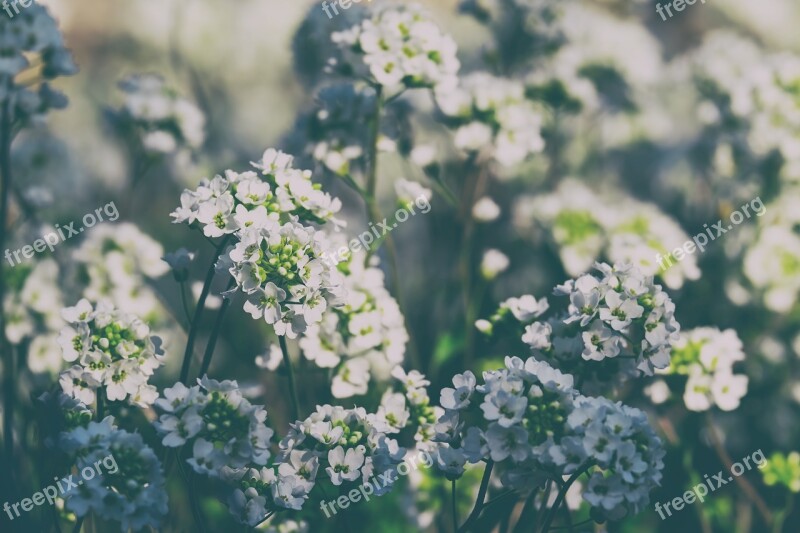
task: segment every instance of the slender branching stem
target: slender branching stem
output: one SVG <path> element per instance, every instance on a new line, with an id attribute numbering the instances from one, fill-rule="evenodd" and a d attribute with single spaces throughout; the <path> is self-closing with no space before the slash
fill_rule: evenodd
<path id="1" fill-rule="evenodd" d="M 283 360 L 286 367 L 287 377 L 289 384 L 290 394 L 292 401 L 292 406 L 293 410 L 292 414 L 294 421 L 301 419 L 300 418 L 300 411 L 292 363 L 289 355 L 288 348 L 286 343 L 285 336 L 279 336 L 279 343 L 283 356 Z"/>
<path id="2" fill-rule="evenodd" d="M 230 240 L 231 235 L 227 235 L 217 246 L 213 260 L 207 272 L 203 287 L 189 328 L 188 338 L 180 375 L 180 382 L 186 385 L 188 378 L 194 347 L 206 300 L 209 294 L 211 286 L 216 270 L 216 263 L 219 257 L 222 253 Z"/>

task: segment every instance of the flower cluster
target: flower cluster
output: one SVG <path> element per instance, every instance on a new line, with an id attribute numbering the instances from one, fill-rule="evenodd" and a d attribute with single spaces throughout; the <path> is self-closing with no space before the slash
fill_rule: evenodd
<path id="1" fill-rule="evenodd" d="M 159 528 L 168 510 L 165 481 L 161 465 L 154 451 L 145 444 L 141 435 L 114 427 L 114 417 L 107 417 L 101 422 L 89 422 L 87 426 L 81 426 L 62 434 L 60 439 L 62 449 L 73 456 L 78 469 L 98 469 L 97 475 L 90 478 L 84 477 L 79 486 L 68 492 L 66 498 L 66 507 L 80 517 L 85 517 L 90 511 L 102 519 L 120 521 L 122 531 L 139 530 L 146 527 Z M 113 462 L 109 468 L 108 459 Z M 106 468 L 98 468 L 98 464 Z"/>
<path id="2" fill-rule="evenodd" d="M 147 278 L 156 279 L 169 271 L 168 267 L 161 259 L 164 254 L 164 250 L 160 243 L 138 229 L 136 225 L 127 222 L 123 223 L 97 225 L 88 235 L 78 248 L 73 251 L 72 258 L 80 267 L 80 275 L 88 281 L 81 295 L 91 301 L 109 300 L 114 306 L 124 309 L 141 317 L 149 323 L 164 321 L 166 313 L 155 292 L 148 287 Z"/>
<path id="3" fill-rule="evenodd" d="M 457 74 L 460 64 L 456 56 L 457 48 L 454 39 L 444 34 L 417 6 L 379 10 L 371 19 L 367 19 L 347 30 L 333 33 L 332 40 L 342 49 L 343 55 L 341 68 L 350 68 L 357 76 L 369 78 L 373 84 L 395 91 L 402 88 L 433 87 L 450 80 Z"/>
<path id="4" fill-rule="evenodd" d="M 64 361 L 78 363 L 62 373 L 59 379 L 63 392 L 89 405 L 95 402 L 97 390 L 101 388 L 109 401 L 123 401 L 144 407 L 151 405 L 158 395 L 155 386 L 147 384 L 149 379 L 157 368 L 164 364 L 160 338 L 150 334 L 150 327 L 136 316 L 124 313 L 102 302 L 95 307 L 87 299 L 81 299 L 76 306 L 63 309 L 62 316 L 69 325 L 62 329 L 58 339 Z"/>
<path id="5" fill-rule="evenodd" d="M 241 174 L 228 170 L 226 174 L 204 182 L 195 191 L 185 190 L 181 196 L 181 207 L 172 213 L 175 222 L 198 223 L 208 238 L 234 234 L 239 241 L 218 262 L 218 270 L 228 270 L 236 282 L 236 288 L 246 295 L 244 310 L 257 319 L 262 318 L 274 327 L 277 334 L 294 338 L 310 324 L 319 322 L 328 305 L 338 305 L 342 297 L 342 276 L 321 258 L 329 251 L 327 239 L 322 232 L 301 222 L 324 223 L 329 220 L 341 224 L 333 216 L 341 208 L 341 201 L 332 198 L 311 181 L 311 172 L 292 168 L 292 156 L 270 149 L 264 152 L 261 163 L 252 163 L 263 175 L 250 171 Z"/>
<path id="6" fill-rule="evenodd" d="M 555 458 L 566 474 L 576 471 L 588 461 L 599 468 L 590 475 L 583 497 L 601 517 L 615 520 L 623 517 L 628 512 L 635 514 L 643 510 L 649 501 L 649 492 L 660 485 L 665 452 L 660 441 L 642 411 L 605 398 L 579 396 L 574 402 L 572 411 L 567 418 L 570 436 L 563 438 L 560 450 L 565 455 Z"/>
<path id="7" fill-rule="evenodd" d="M 514 209 L 514 224 L 522 233 L 532 233 L 535 228 L 543 227 L 549 238 L 558 246 L 558 252 L 565 269 L 570 275 L 577 276 L 602 257 L 607 257 L 611 263 L 630 262 L 647 275 L 658 275 L 669 288 L 680 288 L 686 280 L 696 280 L 701 276 L 694 255 L 687 255 L 682 261 L 668 260 L 670 251 L 682 246 L 689 238 L 675 221 L 661 212 L 657 206 L 627 197 L 621 198 L 619 191 L 612 194 L 597 194 L 577 180 L 565 180 L 554 193 L 535 196 L 526 196 L 517 200 Z M 657 259 L 659 254 L 666 259 L 660 265 Z"/>
<path id="8" fill-rule="evenodd" d="M 462 476 L 466 462 L 492 461 L 506 466 L 501 477 L 504 486 L 519 489 L 535 488 L 549 478 L 558 480 L 582 470 L 588 471 L 591 479 L 583 496 L 598 512 L 616 519 L 629 510 L 638 512 L 647 501 L 649 492 L 660 480 L 664 451 L 642 412 L 605 399 L 582 396 L 573 388 L 573 377 L 531 357 L 526 361 L 508 356 L 503 369 L 484 373 L 482 385 L 470 371 L 453 377 L 454 387 L 442 389 L 441 404 L 446 411 L 437 424 L 437 439 L 441 444 L 437 452 L 437 465 L 451 480 Z"/>
<path id="9" fill-rule="evenodd" d="M 294 463 L 303 458 L 299 465 L 304 462 L 312 461 L 324 471 L 332 484 L 338 486 L 344 483 L 368 482 L 371 477 L 382 473 L 400 463 L 406 451 L 398 445 L 396 441 L 377 429 L 371 422 L 371 418 L 363 407 L 346 409 L 340 406 L 317 406 L 316 412 L 304 420 L 291 424 L 288 434 L 281 440 L 279 460 L 284 463 Z M 390 486 L 379 489 L 375 493 L 382 493 L 389 490 Z"/>
<path id="10" fill-rule="evenodd" d="M 75 74 L 77 70 L 70 52 L 64 46 L 63 39 L 56 23 L 46 8 L 37 3 L 25 8 L 24 16 L 10 17 L 4 16 L 0 17 L 0 37 L 3 43 L 3 60 L 0 64 L 0 77 L 4 89 L 0 93 L 0 100 L 12 102 L 12 106 L 15 116 L 26 122 L 39 119 L 45 115 L 49 109 L 58 109 L 66 107 L 67 99 L 65 95 L 51 87 L 48 81 L 61 76 L 67 76 Z M 19 75 L 33 64 L 39 62 L 42 66 L 38 69 L 44 81 L 34 90 L 24 77 Z"/>
<path id="11" fill-rule="evenodd" d="M 377 265 L 377 258 L 373 258 L 370 265 L 364 266 L 363 253 L 353 254 L 336 266 L 344 275 L 343 287 L 346 295 L 342 307 L 328 307 L 317 324 L 310 324 L 300 342 L 300 346 L 306 357 L 322 368 L 336 368 L 332 383 L 333 397 L 342 398 L 366 394 L 371 375 L 380 380 L 387 379 L 392 368 L 403 363 L 408 336 L 404 324 L 404 320 L 397 303 L 384 286 L 384 273 Z"/>
<path id="12" fill-rule="evenodd" d="M 431 384 L 422 374 L 415 370 L 406 373 L 399 365 L 392 371 L 392 375 L 403 384 L 403 392 L 396 392 L 391 389 L 386 390 L 382 396 L 380 405 L 375 415 L 369 415 L 371 423 L 378 431 L 389 434 L 401 433 L 405 428 L 412 428 L 414 432 L 414 438 L 418 450 L 428 450 L 432 445 L 432 440 L 435 435 L 435 423 L 443 413 L 441 408 L 431 406 L 426 387 Z"/>
<path id="13" fill-rule="evenodd" d="M 779 452 L 773 453 L 769 458 L 768 462 L 761 466 L 764 483 L 769 486 L 778 484 L 783 485 L 789 490 L 795 493 L 800 492 L 800 453 L 793 451 L 786 454 Z"/>
<path id="14" fill-rule="evenodd" d="M 47 333 L 47 341 L 40 335 L 35 335 L 36 331 L 45 330 L 50 332 L 59 330 L 64 324 L 59 312 L 63 306 L 59 280 L 59 266 L 53 259 L 45 259 L 32 266 L 24 264 L 16 266 L 13 270 L 4 271 L 5 283 L 9 289 L 5 295 L 3 303 L 6 321 L 6 336 L 10 342 L 16 344 L 28 337 L 34 337 L 32 342 L 40 346 L 53 347 L 52 334 Z M 40 372 L 50 369 L 60 370 L 60 356 L 57 362 L 50 358 L 42 359 L 38 358 L 30 359 L 29 364 L 34 372 Z"/>
<path id="15" fill-rule="evenodd" d="M 697 109 L 704 127 L 703 134 L 715 139 L 716 145 L 708 166 L 709 174 L 721 191 L 731 186 L 724 183 L 740 172 L 749 172 L 747 166 L 755 158 L 763 158 L 776 150 L 784 160 L 778 175 L 782 181 L 795 184 L 800 180 L 800 153 L 795 139 L 800 128 L 800 105 L 797 98 L 797 83 L 800 78 L 800 57 L 789 53 L 766 53 L 750 40 L 726 31 L 717 31 L 710 34 L 702 45 L 688 56 L 678 61 L 675 68 L 678 82 L 688 79 L 698 88 Z M 725 150 L 736 157 L 724 157 Z M 747 189 L 747 183 L 740 183 L 740 189 Z M 747 180 L 751 175 L 740 175 Z"/>
<path id="16" fill-rule="evenodd" d="M 316 457 L 310 452 L 298 452 L 291 455 L 287 461 L 278 465 L 238 469 L 224 468 L 222 475 L 226 482 L 235 487 L 229 499 L 229 511 L 242 523 L 255 526 L 275 511 L 285 509 L 300 510 L 314 484 L 319 463 Z"/>
<path id="17" fill-rule="evenodd" d="M 198 149 L 203 144 L 205 137 L 205 118 L 202 112 L 193 104 L 168 87 L 160 76 L 149 74 L 129 76 L 118 84 L 126 97 L 119 118 L 126 127 L 131 129 L 147 152 L 167 154 L 175 152 L 181 148 Z"/>
<path id="18" fill-rule="evenodd" d="M 445 84 L 440 84 L 436 89 L 436 100 L 439 108 L 454 124 L 456 128 L 454 141 L 457 148 L 470 152 L 477 152 L 487 146 L 492 146 L 492 157 L 503 166 L 512 166 L 520 163 L 532 154 L 542 152 L 545 144 L 541 134 L 542 114 L 533 103 L 525 98 L 525 89 L 522 83 L 510 79 L 500 78 L 484 72 L 477 72 Z"/>
<path id="19" fill-rule="evenodd" d="M 553 294 L 568 297 L 569 303 L 565 312 L 557 312 L 545 320 L 538 320 L 550 306 L 546 301 L 537 302 L 532 295 L 506 301 L 490 319 L 476 321 L 476 327 L 487 334 L 493 334 L 496 328 L 514 320 L 524 325 L 523 342 L 531 347 L 534 356 L 545 359 L 564 370 L 603 381 L 602 367 L 593 369 L 586 366 L 585 361 L 616 361 L 621 374 L 613 373 L 612 379 L 637 375 L 636 369 L 645 374 L 652 375 L 654 370 L 669 366 L 671 346 L 677 341 L 680 326 L 674 317 L 674 304 L 660 286 L 653 283 L 653 276 L 645 276 L 629 264 L 619 264 L 612 267 L 604 263 L 596 263 L 597 274 L 585 274 L 556 287 Z"/>
<path id="20" fill-rule="evenodd" d="M 768 206 L 767 214 L 759 219 L 758 230 L 743 256 L 743 275 L 763 301 L 764 307 L 777 313 L 788 313 L 795 307 L 800 296 L 800 233 L 798 229 L 800 222 L 796 206 L 800 198 L 800 189 L 794 189 L 785 193 Z"/>
<path id="21" fill-rule="evenodd" d="M 276 334 L 293 338 L 306 330 L 308 326 L 320 322 L 327 308 L 341 305 L 343 297 L 343 276 L 323 258 L 329 250 L 323 233 L 311 227 L 292 221 L 280 225 L 268 218 L 262 228 L 248 228 L 240 233 L 240 240 L 221 261 L 220 268 L 226 267 L 235 280 L 238 289 L 246 295 L 244 310 L 257 320 L 262 319 L 273 326 Z"/>
<path id="22" fill-rule="evenodd" d="M 645 276 L 629 264 L 610 266 L 603 262 L 595 265 L 598 274 L 586 274 L 557 287 L 554 294 L 569 297 L 568 316 L 563 320 L 564 324 L 575 324 L 580 326 L 580 337 L 583 342 L 582 358 L 586 360 L 601 361 L 606 358 L 625 357 L 633 358 L 639 370 L 648 375 L 652 375 L 654 369 L 666 368 L 669 364 L 671 347 L 677 341 L 680 326 L 674 317 L 675 305 L 659 285 L 654 284 L 652 276 Z M 534 335 L 534 345 L 540 341 L 538 335 Z M 538 330 L 535 323 L 527 332 Z"/>
<path id="23" fill-rule="evenodd" d="M 670 367 L 658 373 L 663 374 L 687 376 L 683 398 L 686 407 L 693 411 L 705 411 L 715 405 L 726 412 L 739 408 L 740 400 L 747 393 L 748 379 L 746 375 L 734 374 L 733 368 L 736 362 L 743 361 L 745 357 L 742 343 L 733 329 L 721 331 L 717 328 L 701 327 L 682 333 L 673 348 Z"/>
<path id="24" fill-rule="evenodd" d="M 252 170 L 241 173 L 229 170 L 211 180 L 203 180 L 196 190 L 184 190 L 181 196 L 181 206 L 171 213 L 174 223 L 199 224 L 206 236 L 214 238 L 246 230 L 271 229 L 277 224 L 289 221 L 293 217 L 302 222 L 324 223 L 328 220 L 339 223 L 334 217 L 341 207 L 341 202 L 320 190 L 320 186 L 311 182 L 311 171 L 292 168 L 293 156 L 273 149 L 269 149 L 264 152 L 260 162 L 251 164 L 262 174 Z"/>
<path id="25" fill-rule="evenodd" d="M 267 412 L 263 407 L 250 404 L 243 396 L 236 381 L 216 381 L 205 377 L 198 380 L 198 385 L 189 388 L 180 383 L 164 390 L 164 397 L 156 400 L 155 405 L 163 412 L 154 425 L 162 439 L 162 445 L 169 447 L 181 447 L 189 443 L 192 447 L 192 457 L 187 461 L 197 473 L 221 478 L 223 467 L 242 468 L 251 465 L 265 465 L 270 457 L 269 445 L 274 432 L 265 423 Z"/>

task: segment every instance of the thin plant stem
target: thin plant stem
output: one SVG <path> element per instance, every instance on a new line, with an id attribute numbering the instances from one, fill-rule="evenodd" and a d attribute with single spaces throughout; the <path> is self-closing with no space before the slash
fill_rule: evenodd
<path id="1" fill-rule="evenodd" d="M 370 166 L 367 181 L 367 200 L 374 201 L 376 196 L 377 182 L 377 163 L 378 143 L 380 132 L 380 127 L 381 115 L 383 108 L 383 102 L 382 87 L 378 85 L 375 89 L 376 106 L 375 107 L 375 115 L 371 124 L 370 136 L 369 155 Z"/>
<path id="2" fill-rule="evenodd" d="M 87 515 L 82 516 L 84 517 L 79 517 L 72 531 L 74 533 L 79 533 L 81 530 L 84 521 Z"/>
<path id="3" fill-rule="evenodd" d="M 451 482 L 451 491 L 452 509 L 453 525 L 453 529 L 455 532 L 458 528 L 457 506 L 456 491 L 456 481 L 454 478 Z"/>
<path id="4" fill-rule="evenodd" d="M 4 270 L 5 264 L 3 259 L 0 263 L 0 351 L 3 357 L 4 393 L 3 425 L 4 453 L 9 475 L 10 492 L 15 495 L 14 482 L 14 436 L 13 429 L 16 379 L 14 354 L 10 343 L 6 336 L 7 323 L 4 304 L 6 291 Z M 9 211 L 9 195 L 12 188 L 11 161 L 11 145 L 13 138 L 10 103 L 7 98 L 0 113 L 0 174 L 2 181 L 0 188 L 0 251 L 5 250 L 6 239 L 8 235 L 6 228 Z"/>
<path id="5" fill-rule="evenodd" d="M 494 464 L 492 460 L 488 460 L 484 472 L 479 489 L 478 495 L 473 509 L 466 521 L 458 530 L 459 533 L 467 531 L 469 526 L 478 518 L 484 506 L 484 502 Z"/>
<path id="6" fill-rule="evenodd" d="M 214 258 L 207 272 L 203 287 L 190 325 L 186 348 L 182 365 L 180 377 L 180 382 L 185 385 L 187 382 L 195 343 L 206 300 L 210 291 L 211 286 L 216 270 L 216 262 L 223 251 L 232 235 L 227 235 L 219 244 L 216 248 Z"/>
<path id="7" fill-rule="evenodd" d="M 178 457 L 176 463 L 178 466 L 179 471 L 187 487 L 190 502 L 190 506 L 194 520 L 200 531 L 205 532 L 205 521 L 197 496 L 195 482 L 194 484 L 190 478 L 193 471 L 186 472 L 183 466 L 183 462 L 181 457 Z"/>
<path id="8" fill-rule="evenodd" d="M 380 135 L 381 117 L 385 104 L 381 86 L 375 87 L 376 95 L 375 113 L 371 125 L 369 143 L 369 165 L 366 190 L 358 189 L 365 202 L 368 220 L 374 225 L 382 220 L 377 198 L 378 164 L 378 143 Z M 378 239 L 374 246 L 367 250 L 365 258 L 365 265 L 378 249 L 385 240 L 393 294 L 401 310 L 404 310 L 400 288 L 397 247 L 391 234 L 387 234 L 384 239 Z M 408 350 L 412 365 L 416 368 L 422 368 L 416 344 L 410 331 L 409 332 Z"/>
<path id="9" fill-rule="evenodd" d="M 773 517 L 771 512 L 766 504 L 755 489 L 744 476 L 734 476 L 734 479 L 742 491 L 749 500 L 754 503 L 765 523 L 770 527 L 773 522 Z M 715 427 L 712 416 L 708 413 L 706 419 L 709 435 L 714 449 L 720 459 L 727 469 L 731 472 L 733 463 L 722 443 Z"/>
<path id="10" fill-rule="evenodd" d="M 182 306 L 188 328 L 191 323 L 191 318 L 192 314 L 190 311 L 190 307 L 188 303 L 188 296 L 187 292 L 186 281 L 184 280 L 179 283 L 180 289 L 181 298 Z"/>
<path id="11" fill-rule="evenodd" d="M 586 472 L 594 466 L 594 460 L 589 460 L 581 467 L 573 473 L 567 481 L 560 489 L 552 508 L 549 511 L 546 517 L 541 530 L 542 533 L 547 533 L 550 529 L 550 527 L 568 491 L 574 482 L 585 472 Z"/>
<path id="12" fill-rule="evenodd" d="M 786 519 L 791 513 L 793 508 L 794 500 L 794 493 L 788 491 L 786 502 L 784 508 L 776 513 L 773 525 L 772 533 L 782 533 L 784 523 Z"/>
<path id="13" fill-rule="evenodd" d="M 224 319 L 225 314 L 230 304 L 230 299 L 225 298 L 217 315 L 210 339 L 208 341 L 198 377 L 202 378 L 208 372 L 218 338 Z M 228 286 L 231 288 L 232 284 Z"/>
<path id="14" fill-rule="evenodd" d="M 292 414 L 295 421 L 300 419 L 300 414 L 299 403 L 297 394 L 293 368 L 289 355 L 287 346 L 285 336 L 279 336 L 279 342 L 287 372 L 287 376 L 289 384 L 290 394 L 292 401 Z"/>
<path id="15" fill-rule="evenodd" d="M 96 413 L 97 421 L 101 421 L 104 417 L 105 413 L 105 409 L 104 394 L 103 389 L 98 389 L 96 393 Z"/>
<path id="16" fill-rule="evenodd" d="M 535 501 L 538 489 L 533 489 L 526 499 L 512 533 L 520 533 L 525 530 L 535 530 L 537 526 L 540 515 L 537 515 Z M 545 503 L 549 495 L 550 485 L 549 480 L 543 492 L 543 496 Z M 532 517 L 534 521 L 531 523 Z"/>

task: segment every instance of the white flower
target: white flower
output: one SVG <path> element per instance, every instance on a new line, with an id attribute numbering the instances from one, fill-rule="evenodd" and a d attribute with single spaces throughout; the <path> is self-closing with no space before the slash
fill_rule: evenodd
<path id="1" fill-rule="evenodd" d="M 278 288 L 274 283 L 268 282 L 263 289 L 259 288 L 249 295 L 247 300 L 244 304 L 244 311 L 249 313 L 255 319 L 259 319 L 263 318 L 268 324 L 273 324 L 281 318 L 281 304 L 286 298 L 286 292 L 282 289 Z"/>
<path id="2" fill-rule="evenodd" d="M 258 367 L 264 369 L 271 371 L 276 371 L 283 359 L 282 351 L 278 345 L 272 344 L 267 350 L 266 354 L 257 356 L 255 362 Z"/>
<path id="3" fill-rule="evenodd" d="M 496 423 L 491 423 L 485 435 L 490 452 L 491 459 L 496 462 L 503 460 L 510 456 L 517 462 L 522 462 L 528 457 L 530 450 L 527 442 L 528 438 L 526 431 L 522 428 L 517 426 L 511 427 L 504 427 Z"/>
<path id="4" fill-rule="evenodd" d="M 361 474 L 359 470 L 364 463 L 365 456 L 363 450 L 356 448 L 351 448 L 346 451 L 340 446 L 328 451 L 328 462 L 330 465 L 326 469 L 332 483 L 338 486 L 344 481 L 353 481 L 359 478 Z"/>
<path id="5" fill-rule="evenodd" d="M 507 256 L 498 250 L 494 249 L 490 249 L 484 252 L 480 267 L 483 277 L 488 280 L 492 280 L 507 269 L 510 263 L 510 262 Z"/>
<path id="6" fill-rule="evenodd" d="M 606 293 L 605 302 L 608 307 L 600 310 L 600 318 L 608 322 L 613 329 L 619 331 L 624 329 L 630 325 L 633 319 L 641 317 L 643 313 L 643 309 L 634 299 L 624 299 L 622 295 L 614 291 Z"/>
<path id="7" fill-rule="evenodd" d="M 346 361 L 343 368 L 334 378 L 331 386 L 333 396 L 339 398 L 345 398 L 356 395 L 366 394 L 368 389 L 369 375 L 369 362 L 363 358 L 355 358 Z"/>
<path id="8" fill-rule="evenodd" d="M 487 420 L 496 420 L 500 426 L 507 428 L 520 422 L 527 406 L 527 399 L 524 397 L 519 397 L 502 390 L 486 396 L 481 408 Z"/>
<path id="9" fill-rule="evenodd" d="M 478 222 L 491 222 L 497 219 L 501 213 L 500 207 L 488 196 L 483 196 L 474 205 L 472 209 L 472 215 Z"/>
<path id="10" fill-rule="evenodd" d="M 748 383 L 748 377 L 744 375 L 735 375 L 731 373 L 720 372 L 715 375 L 711 390 L 715 404 L 724 411 L 731 411 L 738 408 L 742 397 L 746 395 Z"/>
<path id="11" fill-rule="evenodd" d="M 456 389 L 446 388 L 442 388 L 440 403 L 446 409 L 450 409 L 459 410 L 466 407 L 470 404 L 470 398 L 475 389 L 476 381 L 474 374 L 469 370 L 464 373 L 455 375 L 452 380 Z"/>
<path id="12" fill-rule="evenodd" d="M 415 182 L 403 179 L 398 179 L 394 184 L 396 194 L 400 203 L 404 205 L 414 203 L 417 199 L 422 198 L 427 202 L 431 200 L 432 193 L 431 189 L 425 188 L 417 182 Z"/>
<path id="13" fill-rule="evenodd" d="M 437 465 L 445 474 L 450 479 L 455 479 L 461 477 L 464 472 L 464 466 L 466 462 L 466 456 L 460 451 L 447 446 L 441 446 L 437 448 L 437 453 L 436 457 Z"/>

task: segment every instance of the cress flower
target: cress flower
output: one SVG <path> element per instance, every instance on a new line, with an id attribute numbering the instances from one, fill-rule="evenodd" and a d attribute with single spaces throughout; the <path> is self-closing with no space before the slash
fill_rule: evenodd
<path id="1" fill-rule="evenodd" d="M 405 450 L 372 423 L 373 417 L 368 414 L 365 409 L 358 407 L 349 410 L 339 406 L 317 406 L 316 412 L 304 420 L 291 423 L 289 433 L 279 442 L 280 452 L 278 460 L 283 463 L 295 456 L 303 457 L 305 461 L 315 458 L 321 472 L 325 474 L 334 485 L 350 485 L 354 483 L 367 483 L 373 475 L 378 475 L 394 467 L 402 461 Z M 376 493 L 382 494 L 392 489 L 391 485 L 379 488 Z"/>
<path id="2" fill-rule="evenodd" d="M 697 280 L 700 274 L 695 255 L 687 255 L 681 262 L 677 260 L 658 262 L 657 256 L 668 258 L 671 251 L 682 246 L 690 238 L 673 219 L 652 204 L 640 202 L 619 192 L 598 194 L 577 180 L 567 179 L 551 194 L 521 197 L 514 205 L 514 224 L 521 232 L 528 233 L 536 227 L 543 227 L 548 236 L 558 248 L 558 252 L 565 269 L 571 276 L 577 276 L 587 270 L 602 257 L 607 257 L 611 263 L 630 262 L 644 274 L 659 276 L 669 288 L 680 289 L 686 280 Z"/>
<path id="3" fill-rule="evenodd" d="M 487 73 L 477 72 L 436 87 L 436 102 L 447 121 L 455 128 L 455 147 L 468 152 L 477 152 L 490 145 L 491 155 L 501 166 L 508 167 L 517 165 L 530 156 L 543 151 L 545 143 L 541 135 L 542 121 L 542 111 L 532 102 L 526 99 L 524 84 L 509 79 L 499 78 Z"/>
<path id="4" fill-rule="evenodd" d="M 151 405 L 158 395 L 155 387 L 147 381 L 162 364 L 164 355 L 161 349 L 161 339 L 150 334 L 150 328 L 138 317 L 124 313 L 103 302 L 93 306 L 87 299 L 81 299 L 76 306 L 63 309 L 62 316 L 68 325 L 61 330 L 58 340 L 64 361 L 76 364 L 61 374 L 59 381 L 64 393 L 87 404 L 95 403 L 97 389 L 101 389 L 109 401 L 126 401 L 130 404 L 145 407 Z"/>
<path id="5" fill-rule="evenodd" d="M 332 383 L 332 394 L 338 399 L 366 393 L 370 380 L 383 381 L 387 380 L 392 369 L 403 362 L 408 338 L 403 316 L 397 303 L 385 287 L 385 276 L 374 256 L 365 267 L 363 251 L 351 255 L 336 265 L 336 269 L 343 275 L 343 306 L 326 306 L 319 321 L 308 326 L 299 343 L 305 357 L 322 368 L 333 368 L 335 373 Z M 327 264 L 330 259 L 326 258 L 323 262 Z"/>
<path id="6" fill-rule="evenodd" d="M 742 342 L 733 329 L 722 331 L 714 327 L 701 327 L 682 333 L 672 349 L 672 356 L 669 368 L 657 372 L 661 374 L 687 376 L 683 398 L 686 408 L 693 411 L 705 411 L 715 405 L 724 411 L 731 411 L 738 408 L 742 397 L 747 393 L 748 379 L 746 375 L 733 373 L 734 364 L 745 359 Z"/>
<path id="7" fill-rule="evenodd" d="M 265 425 L 267 413 L 263 407 L 250 404 L 243 396 L 236 381 L 218 381 L 203 377 L 195 386 L 188 388 L 180 383 L 164 390 L 164 397 L 156 400 L 156 406 L 162 413 L 154 425 L 162 440 L 163 445 L 169 447 L 180 447 L 191 444 L 192 456 L 187 461 L 197 473 L 215 477 L 221 477 L 223 467 L 238 469 L 251 465 L 265 465 L 270 456 L 269 446 L 274 431 Z"/>
<path id="8" fill-rule="evenodd" d="M 78 469 L 94 469 L 100 464 L 99 472 L 90 479 L 84 478 L 81 484 L 66 494 L 66 507 L 81 518 L 91 512 L 104 519 L 121 522 L 121 531 L 138 530 L 146 527 L 160 528 L 168 510 L 168 501 L 162 467 L 154 451 L 146 445 L 139 433 L 130 433 L 114 426 L 114 418 L 110 416 L 99 422 L 90 422 L 85 426 L 80 426 L 60 435 L 61 448 L 72 456 Z M 109 457 L 114 463 L 109 466 Z"/>
<path id="9" fill-rule="evenodd" d="M 273 149 L 266 149 L 260 161 L 251 163 L 254 169 L 240 173 L 227 169 L 223 175 L 217 175 L 211 180 L 204 179 L 195 190 L 184 189 L 180 199 L 181 205 L 170 215 L 175 223 L 184 223 L 202 228 L 205 235 L 212 238 L 235 233 L 248 229 L 272 228 L 276 224 L 282 224 L 294 219 L 302 223 L 323 223 L 330 221 L 337 225 L 342 224 L 333 216 L 341 209 L 341 202 L 320 190 L 321 186 L 311 182 L 311 171 L 292 168 L 293 156 Z"/>
<path id="10" fill-rule="evenodd" d="M 613 360 L 617 363 L 611 376 L 614 380 L 641 374 L 652 375 L 654 370 L 669 367 L 671 346 L 677 341 L 680 326 L 674 317 L 674 304 L 660 286 L 654 283 L 652 276 L 645 276 L 637 269 L 628 264 L 619 264 L 612 267 L 604 263 L 596 263 L 594 274 L 585 274 L 556 287 L 553 294 L 569 299 L 565 310 L 552 312 L 548 318 L 542 318 L 549 305 L 545 299 L 540 302 L 530 295 L 504 302 L 493 316 L 477 325 L 488 335 L 493 335 L 507 327 L 522 328 L 521 340 L 530 346 L 535 357 L 545 360 L 563 370 L 588 377 L 592 386 L 608 379 L 610 374 L 593 370 L 588 362 L 607 362 Z"/>
<path id="11" fill-rule="evenodd" d="M 178 95 L 176 91 L 168 87 L 160 76 L 149 74 L 141 74 L 128 77 L 119 82 L 119 87 L 125 94 L 124 106 L 116 114 L 118 120 L 124 128 L 129 129 L 138 139 L 145 151 L 153 153 L 164 154 L 172 153 L 184 148 L 195 150 L 201 147 L 205 139 L 205 117 L 200 109 L 192 103 Z"/>
<path id="12" fill-rule="evenodd" d="M 7 289 L 3 301 L 6 323 L 6 336 L 11 343 L 17 344 L 32 336 L 37 349 L 51 344 L 36 333 L 43 331 L 57 331 L 65 324 L 59 312 L 63 307 L 63 296 L 59 281 L 60 271 L 58 264 L 52 259 L 48 258 L 33 264 L 21 264 L 12 269 L 5 269 L 3 274 Z M 58 372 L 60 368 L 60 361 L 57 365 L 49 353 L 42 353 L 43 358 L 37 357 L 38 351 L 32 345 L 28 362 L 34 373 L 48 369 Z"/>
<path id="13" fill-rule="evenodd" d="M 144 233 L 134 223 L 114 223 L 95 226 L 79 247 L 72 252 L 72 259 L 78 264 L 80 275 L 88 280 L 82 293 L 83 297 L 91 301 L 108 300 L 116 307 L 137 315 L 150 324 L 166 322 L 168 314 L 147 282 L 148 278 L 155 279 L 169 272 L 169 266 L 161 259 L 165 254 L 162 245 Z"/>
<path id="14" fill-rule="evenodd" d="M 240 240 L 230 251 L 223 264 L 231 263 L 228 270 L 236 282 L 236 289 L 245 294 L 244 310 L 257 320 L 262 319 L 273 326 L 277 334 L 293 338 L 305 331 L 308 325 L 320 322 L 327 308 L 341 306 L 343 297 L 343 277 L 324 257 L 329 251 L 325 235 L 312 227 L 302 225 L 294 221 L 287 222 L 280 226 L 271 221 L 260 228 L 248 228 L 239 233 Z"/>
<path id="15" fill-rule="evenodd" d="M 389 434 L 400 433 L 409 428 L 413 431 L 417 450 L 430 450 L 432 446 L 432 439 L 435 433 L 434 425 L 443 412 L 440 408 L 431 406 L 427 390 L 430 383 L 422 374 L 413 370 L 407 373 L 399 366 L 392 370 L 392 376 L 403 384 L 403 392 L 396 392 L 392 389 L 387 389 L 382 396 L 380 405 L 376 413 L 369 416 L 370 421 L 377 430 Z"/>
<path id="16" fill-rule="evenodd" d="M 440 400 L 445 412 L 436 425 L 437 465 L 450 480 L 463 476 L 464 464 L 491 460 L 502 473 L 500 479 L 504 487 L 519 490 L 535 489 L 548 479 L 561 480 L 579 470 L 586 470 L 591 480 L 582 495 L 600 516 L 619 518 L 628 512 L 638 513 L 649 500 L 649 492 L 660 482 L 665 452 L 642 411 L 602 398 L 582 396 L 573 387 L 573 378 L 534 358 L 524 361 L 515 357 L 506 357 L 505 368 L 483 373 L 483 383 L 479 384 L 471 371 L 453 377 L 454 388 L 443 388 Z"/>
<path id="17" fill-rule="evenodd" d="M 424 13 L 417 5 L 378 10 L 373 16 L 347 30 L 332 33 L 331 40 L 342 50 L 341 65 L 334 61 L 332 66 L 341 69 L 348 67 L 355 76 L 369 79 L 370 83 L 394 91 L 406 88 L 433 87 L 454 78 L 458 71 L 460 64 L 456 56 L 457 46 L 452 38 L 444 34 Z"/>

